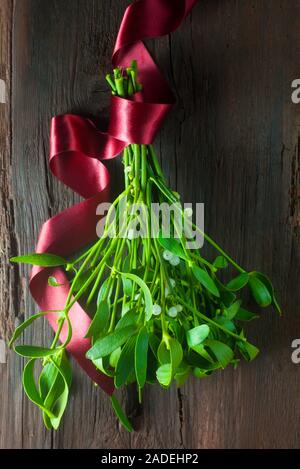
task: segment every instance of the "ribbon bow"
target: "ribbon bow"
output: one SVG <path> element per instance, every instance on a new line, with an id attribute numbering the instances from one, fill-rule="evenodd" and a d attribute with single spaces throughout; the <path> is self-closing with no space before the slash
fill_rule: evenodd
<path id="1" fill-rule="evenodd" d="M 48 252 L 66 257 L 72 254 L 96 238 L 96 208 L 100 202 L 107 201 L 110 177 L 107 169 L 100 160 L 111 159 L 120 154 L 124 147 L 131 143 L 148 144 L 152 142 L 164 119 L 174 102 L 174 96 L 142 41 L 147 38 L 159 37 L 174 31 L 180 24 L 198 0 L 138 0 L 127 8 L 121 23 L 112 58 L 113 67 L 127 67 L 135 58 L 139 66 L 139 80 L 143 85 L 143 92 L 129 100 L 112 95 L 110 113 L 110 124 L 106 133 L 99 131 L 91 120 L 75 115 L 68 114 L 54 117 L 51 123 L 50 148 L 50 168 L 53 174 L 65 184 L 82 196 L 85 200 L 59 213 L 45 222 L 41 230 L 36 249 L 38 253 Z M 84 338 L 91 321 L 89 316 L 79 304 L 75 303 L 69 311 L 69 316 L 72 327 L 72 337 L 67 349 L 89 376 L 110 396 L 115 389 L 112 380 L 97 370 L 93 363 L 84 356 L 90 347 L 90 339 Z M 34 266 L 31 275 L 30 286 L 31 294 L 42 310 L 58 310 L 64 308 L 70 286 L 64 272 L 60 268 L 51 269 Z M 48 278 L 51 272 L 62 286 L 55 288 L 48 285 Z M 57 318 L 55 314 L 48 313 L 47 317 L 53 329 L 57 330 Z M 63 326 L 60 338 L 63 342 L 67 335 L 67 326 Z"/>

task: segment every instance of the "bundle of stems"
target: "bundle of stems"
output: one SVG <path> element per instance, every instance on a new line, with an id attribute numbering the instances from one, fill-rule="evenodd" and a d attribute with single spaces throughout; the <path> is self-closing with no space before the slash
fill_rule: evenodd
<path id="1" fill-rule="evenodd" d="M 241 291 L 247 287 L 260 308 L 272 305 L 281 313 L 270 280 L 264 275 L 256 271 L 248 272 L 240 266 L 213 240 L 192 222 L 191 209 L 184 209 L 178 194 L 168 187 L 152 145 L 129 144 L 123 152 L 124 176 L 124 190 L 113 202 L 101 224 L 102 235 L 93 245 L 86 248 L 77 259 L 65 259 L 52 254 L 33 254 L 12 258 L 12 262 L 22 262 L 46 266 L 63 265 L 70 279 L 69 294 L 63 311 L 54 311 L 58 316 L 58 329 L 50 347 L 15 345 L 15 341 L 31 323 L 49 312 L 41 312 L 32 316 L 16 329 L 11 342 L 18 354 L 30 358 L 23 372 L 23 384 L 28 397 L 41 408 L 47 428 L 58 428 L 67 403 L 71 380 L 71 372 L 65 350 L 72 337 L 72 329 L 69 319 L 69 311 L 76 301 L 81 301 L 94 316 L 86 336 L 91 338 L 91 348 L 86 355 L 100 371 L 114 379 L 115 387 L 136 383 L 140 401 L 142 401 L 142 391 L 146 383 L 158 383 L 165 389 L 174 381 L 181 387 L 191 374 L 200 379 L 231 364 L 235 367 L 241 357 L 250 362 L 257 355 L 258 349 L 247 341 L 243 324 L 259 316 L 242 307 Z M 106 77 L 113 94 L 128 100 L 143 87 L 138 81 L 137 65 L 134 61 L 128 69 L 116 69 Z M 216 257 L 211 261 L 204 258 L 200 249 L 189 249 L 189 236 L 181 227 L 187 220 L 190 231 L 198 232 L 216 250 Z M 169 236 L 165 234 L 161 213 L 153 210 L 153 204 L 170 207 Z M 123 425 L 130 431 L 132 426 L 122 411 L 116 399 L 112 396 L 112 404 Z M 68 325 L 68 336 L 64 344 L 59 344 L 60 334 L 65 321 Z M 37 385 L 34 375 L 35 361 L 41 361 L 42 368 Z M 221 279 L 220 271 L 236 272 L 226 284 Z M 56 288 L 61 287 L 54 277 L 49 277 L 49 284 Z"/>

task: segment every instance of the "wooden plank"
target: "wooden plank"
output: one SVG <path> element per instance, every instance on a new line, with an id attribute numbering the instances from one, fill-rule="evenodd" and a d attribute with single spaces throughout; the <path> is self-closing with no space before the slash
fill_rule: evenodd
<path id="1" fill-rule="evenodd" d="M 299 447 L 298 426 L 300 408 L 297 393 L 300 383 L 300 374 L 290 359 L 290 344 L 300 326 L 298 311 L 299 245 L 299 108 L 290 102 L 290 82 L 299 76 L 300 39 L 299 32 L 300 5 L 298 1 L 235 0 L 202 0 L 181 28 L 173 36 L 156 40 L 151 49 L 176 92 L 179 101 L 156 142 L 167 177 L 187 202 L 206 202 L 206 230 L 248 269 L 261 269 L 273 278 L 285 311 L 282 320 L 270 312 L 263 313 L 261 321 L 248 327 L 250 336 L 263 352 L 254 363 L 216 374 L 205 381 L 192 380 L 181 390 L 171 389 L 169 393 L 152 386 L 147 389 L 142 408 L 138 407 L 135 393 L 131 388 L 121 394 L 122 400 L 139 431 L 130 435 L 121 430 L 115 419 L 106 396 L 93 385 L 76 366 L 72 397 L 61 428 L 53 434 L 44 430 L 39 411 L 23 396 L 20 381 L 22 360 L 9 353 L 7 364 L 0 365 L 1 392 L 4 397 L 0 405 L 0 447 L 90 448 L 267 447 Z M 51 176 L 47 164 L 50 117 L 55 114 L 74 112 L 106 118 L 110 96 L 103 77 L 110 68 L 110 57 L 116 33 L 127 1 L 86 0 L 28 0 L 16 1 L 0 0 L 0 79 L 4 75 L 12 105 L 0 105 L 1 199 L 1 235 L 6 255 L 33 250 L 41 224 L 49 217 L 78 200 L 76 196 Z M 9 335 L 16 317 L 30 314 L 36 309 L 28 293 L 28 268 L 13 269 L 4 261 L 0 291 L 1 316 L 0 338 Z M 46 342 L 52 336 L 49 327 L 41 323 L 25 335 L 25 341 Z M 120 173 L 117 160 L 111 166 L 114 176 Z"/>
<path id="2" fill-rule="evenodd" d="M 12 187 L 11 152 L 11 54 L 12 12 L 12 0 L 1 0 L 0 5 L 0 66 L 1 92 L 0 115 L 0 161 L 1 165 L 0 180 L 0 228 L 1 250 L 0 291 L 0 339 L 5 341 L 9 337 L 18 319 L 18 309 L 21 292 L 21 280 L 17 269 L 13 269 L 9 264 L 8 259 L 13 249 L 17 249 L 18 243 L 18 236 L 15 226 L 14 196 Z M 0 448 L 20 447 L 22 443 L 22 403 L 23 399 L 20 389 L 20 379 L 21 367 L 18 359 L 6 352 L 2 360 L 6 363 L 0 363 L 1 398 L 0 407 Z"/>
<path id="3" fill-rule="evenodd" d="M 0 189 L 1 193 L 0 232 L 3 260 L 3 269 L 1 269 L 0 292 L 0 312 L 1 316 L 0 329 L 0 335 L 3 339 L 13 327 L 11 301 L 13 298 L 8 294 L 6 280 L 10 283 L 12 270 L 8 265 L 7 258 L 10 246 L 14 243 L 13 222 L 11 210 L 12 197 L 11 193 L 10 176 L 11 170 L 10 151 L 11 141 L 10 100 L 10 82 L 11 66 L 10 62 L 11 54 L 11 1 L 5 1 L 0 4 L 0 73 L 0 146 L 1 176 Z"/>
<path id="4" fill-rule="evenodd" d="M 299 107 L 291 103 L 291 81 L 299 76 L 300 39 L 299 34 L 300 2 L 235 1 L 202 2 L 192 15 L 189 30 L 182 28 L 172 39 L 176 87 L 181 98 L 183 118 L 176 118 L 165 127 L 166 135 L 170 135 L 172 128 L 179 128 L 173 150 L 177 157 L 178 189 L 186 199 L 206 202 L 206 230 L 249 270 L 260 269 L 273 278 L 285 315 L 280 319 L 271 312 L 263 312 L 261 319 L 247 328 L 250 338 L 261 348 L 261 354 L 254 363 L 242 365 L 236 372 L 228 370 L 216 374 L 205 381 L 190 383 L 182 392 L 183 412 L 183 442 L 186 447 L 225 448 L 238 448 L 299 447 L 299 421 L 300 405 L 297 395 L 300 384 L 300 372 L 291 361 L 291 342 L 299 330 L 298 306 L 300 293 L 297 285 L 299 274 L 299 181 L 296 172 L 299 165 Z M 291 205 L 294 209 L 291 226 Z"/>

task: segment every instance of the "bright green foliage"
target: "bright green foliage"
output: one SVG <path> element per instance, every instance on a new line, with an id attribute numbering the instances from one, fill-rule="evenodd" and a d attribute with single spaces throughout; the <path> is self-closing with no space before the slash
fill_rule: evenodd
<path id="1" fill-rule="evenodd" d="M 179 233 L 174 214 L 170 218 L 172 237 L 162 236 L 158 218 L 150 221 L 158 229 L 157 236 L 134 237 L 132 227 L 142 226 L 141 214 L 133 210 L 134 204 L 141 201 L 150 211 L 151 203 L 176 204 L 177 216 L 185 217 L 178 194 L 168 187 L 152 146 L 132 144 L 125 148 L 123 157 L 125 188 L 113 203 L 106 217 L 103 236 L 74 260 L 65 260 L 53 254 L 35 254 L 13 258 L 12 262 L 23 262 L 41 266 L 64 266 L 72 286 L 64 308 L 58 315 L 58 330 L 50 347 L 13 344 L 33 322 L 49 312 L 42 312 L 32 316 L 16 329 L 11 342 L 18 354 L 30 358 L 23 373 L 23 384 L 26 394 L 42 411 L 46 428 L 57 428 L 67 405 L 71 380 L 71 374 L 64 350 L 73 336 L 67 313 L 76 300 L 80 300 L 91 314 L 92 320 L 86 335 L 91 341 L 91 346 L 86 355 L 100 371 L 113 378 L 117 388 L 135 382 L 141 399 L 144 385 L 156 383 L 167 389 L 174 381 L 181 387 L 190 376 L 203 379 L 215 371 L 231 365 L 236 366 L 240 357 L 251 362 L 259 350 L 247 341 L 243 324 L 259 316 L 242 307 L 241 293 L 246 289 L 260 307 L 272 306 L 281 313 L 270 280 L 258 271 L 246 272 L 207 235 L 202 233 L 207 242 L 216 250 L 213 261 L 205 260 L 199 251 L 187 249 L 186 237 Z M 106 78 L 114 94 L 128 99 L 142 88 L 137 79 L 136 62 L 124 71 L 117 69 Z M 111 400 L 114 409 L 124 427 L 131 431 L 131 426 L 114 395 Z M 59 336 L 64 323 L 68 327 L 68 336 L 64 344 L 59 345 Z M 34 379 L 34 368 L 37 361 L 43 363 L 38 383 Z M 116 214 L 114 237 L 109 236 L 112 225 L 113 209 Z M 61 287 L 53 276 L 48 283 L 56 289 Z M 125 225 L 119 223 L 122 215 Z"/>

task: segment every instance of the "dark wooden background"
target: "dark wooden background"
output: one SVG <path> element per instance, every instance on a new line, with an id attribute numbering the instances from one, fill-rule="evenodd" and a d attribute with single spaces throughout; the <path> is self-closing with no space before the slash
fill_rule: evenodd
<path id="1" fill-rule="evenodd" d="M 248 328 L 250 338 L 261 348 L 261 354 L 253 364 L 243 364 L 235 371 L 228 369 L 202 381 L 191 380 L 181 391 L 173 387 L 168 393 L 154 386 L 146 391 L 143 406 L 139 408 L 134 390 L 121 393 L 122 401 L 138 430 L 130 436 L 118 426 L 106 396 L 74 365 L 75 378 L 69 407 L 58 432 L 49 432 L 44 429 L 39 411 L 23 395 L 20 378 L 23 364 L 20 358 L 7 351 L 7 364 L 0 364 L 0 448 L 7 448 L 152 448 L 294 448 L 300 446 L 300 367 L 291 362 L 291 341 L 300 336 L 300 290 L 299 286 L 300 254 L 300 171 L 299 140 L 300 106 L 291 103 L 291 81 L 300 77 L 300 0 L 200 0 L 190 16 L 176 33 L 150 43 L 150 48 L 177 95 L 178 102 L 156 141 L 164 169 L 172 185 L 182 194 L 185 201 L 204 202 L 206 209 L 206 230 L 248 269 L 261 269 L 273 278 L 285 315 L 280 319 L 271 311 L 264 311 L 260 320 Z M 9 255 L 32 251 L 42 224 L 47 218 L 73 203 L 78 197 L 53 178 L 48 169 L 49 120 L 52 115 L 67 112 L 106 116 L 110 96 L 103 78 L 109 69 L 112 47 L 127 0 L 0 0 L 0 76 L 7 84 L 7 104 L 0 104 L 1 202 L 1 307 L 0 338 L 7 338 L 16 324 L 36 310 L 28 291 L 28 269 L 9 266 Z M 48 341 L 51 334 L 48 324 L 41 324 L 25 335 L 25 340 Z M 119 172 L 119 164 L 115 161 L 111 170 Z"/>

